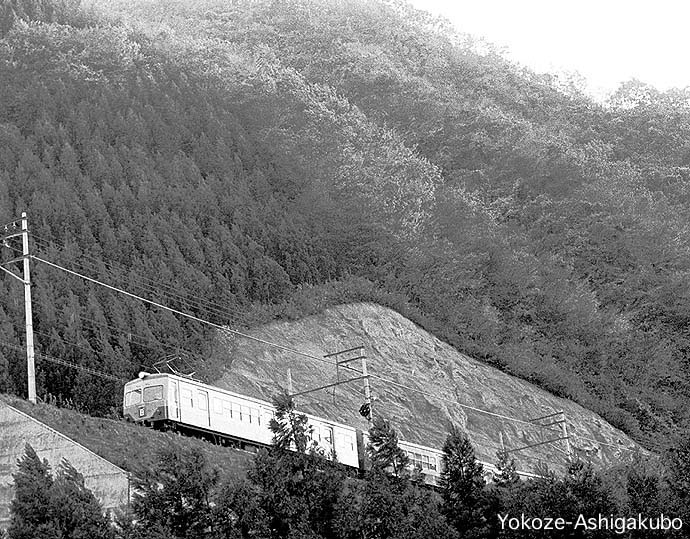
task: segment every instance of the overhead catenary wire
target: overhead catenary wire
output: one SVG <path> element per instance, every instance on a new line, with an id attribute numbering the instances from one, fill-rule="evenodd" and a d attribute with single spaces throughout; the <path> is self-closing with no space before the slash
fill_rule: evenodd
<path id="1" fill-rule="evenodd" d="M 106 328 L 125 336 L 130 340 L 136 344 L 152 350 L 163 349 L 173 352 L 182 352 L 203 360 L 201 355 L 192 351 L 177 345 L 167 344 L 163 342 L 137 334 L 128 329 L 101 322 L 96 322 L 95 320 L 80 315 L 79 318 L 85 323 L 98 328 Z"/>
<path id="2" fill-rule="evenodd" d="M 167 306 L 114 286 L 107 284 L 34 255 L 30 255 L 30 258 L 83 279 L 111 290 L 195 321 L 215 328 L 228 333 L 314 360 L 332 365 L 333 363 L 320 356 L 316 356 L 293 348 L 259 338 L 201 318 Z M 439 396 L 375 374 L 370 374 L 371 377 L 392 385 L 439 400 L 452 403 L 457 406 L 504 420 L 531 427 L 552 430 L 547 426 L 521 419 L 493 412 L 461 403 L 456 400 Z M 624 446 L 599 441 L 578 435 L 570 435 L 575 437 L 601 445 L 605 445 L 621 449 L 634 450 Z M 356 368 L 350 368 L 353 372 L 359 372 Z"/>
<path id="3" fill-rule="evenodd" d="M 152 293 L 161 296 L 167 300 L 182 304 L 186 307 L 204 311 L 210 315 L 235 322 L 239 320 L 240 315 L 208 305 L 203 300 L 188 296 L 183 296 L 174 292 L 166 291 L 166 285 L 137 275 L 137 281 L 133 284 L 136 288 L 140 288 L 145 293 Z M 93 264 L 72 261 L 67 262 L 67 264 L 74 267 L 78 270 L 84 272 L 100 273 L 102 269 Z M 120 269 L 114 269 L 111 272 L 125 271 Z"/>
<path id="4" fill-rule="evenodd" d="M 223 331 L 276 348 L 331 365 L 334 364 L 322 357 L 311 354 L 289 347 L 268 341 L 200 318 L 137 295 L 68 269 L 32 254 L 31 258 L 48 265 L 112 290 L 179 315 L 211 326 Z M 451 399 L 436 396 L 424 391 L 385 378 L 379 375 L 370 374 L 370 376 L 390 384 L 443 401 L 451 402 L 461 407 L 502 419 L 537 428 L 544 428 L 543 426 L 528 421 L 499 414 L 461 403 Z M 358 369 L 351 368 L 356 373 Z"/>
<path id="5" fill-rule="evenodd" d="M 125 383 L 129 380 L 123 378 L 81 365 L 74 363 L 39 352 L 35 352 L 36 357 L 53 363 L 81 370 L 90 374 L 96 376 L 113 381 Z M 0 339 L 0 346 L 12 349 L 21 352 L 25 352 L 27 348 Z"/>
<path id="6" fill-rule="evenodd" d="M 201 318 L 191 314 L 178 310 L 111 285 L 102 282 L 90 277 L 64 267 L 34 255 L 30 255 L 30 258 L 71 274 L 116 292 L 121 293 L 130 297 L 192 320 L 199 322 L 229 333 L 273 347 L 325 363 L 332 364 L 332 362 L 328 361 L 322 357 L 317 356 L 295 349 L 259 338 Z"/>
<path id="7" fill-rule="evenodd" d="M 171 285 L 137 274 L 137 285 L 151 290 L 158 294 L 171 297 L 189 305 L 205 310 L 211 314 L 237 321 L 243 317 L 244 313 L 196 296 L 190 296 Z M 79 256 L 93 261 L 89 263 L 85 261 L 77 262 L 73 260 L 69 262 L 81 269 L 87 269 L 93 271 L 98 271 L 104 268 L 114 273 L 128 274 L 128 270 L 118 262 L 113 261 L 109 262 L 86 254 L 82 251 Z M 48 250 L 51 243 L 63 249 L 67 248 L 64 242 L 56 239 L 47 239 L 31 234 L 41 250 Z"/>

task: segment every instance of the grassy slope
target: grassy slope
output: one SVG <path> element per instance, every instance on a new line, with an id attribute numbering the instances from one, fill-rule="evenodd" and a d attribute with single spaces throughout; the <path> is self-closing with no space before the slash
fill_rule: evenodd
<path id="1" fill-rule="evenodd" d="M 211 466 L 217 468 L 224 478 L 242 478 L 252 458 L 252 453 L 235 449 L 217 446 L 205 441 L 169 433 L 159 432 L 119 420 L 90 417 L 74 411 L 43 404 L 32 405 L 26 401 L 12 396 L 2 395 L 5 402 L 64 434 L 125 470 L 135 473 L 139 470 L 151 467 L 156 463 L 158 454 L 162 451 L 176 448 L 192 450 L 203 454 Z"/>

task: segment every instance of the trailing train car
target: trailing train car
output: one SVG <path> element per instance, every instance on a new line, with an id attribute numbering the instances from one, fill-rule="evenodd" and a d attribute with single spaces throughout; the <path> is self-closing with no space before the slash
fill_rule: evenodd
<path id="1" fill-rule="evenodd" d="M 417 469 L 422 474 L 425 484 L 436 486 L 440 486 L 440 480 L 443 469 L 443 451 L 441 450 L 402 440 L 399 440 L 398 445 L 403 451 L 409 459 L 411 469 Z M 500 472 L 493 463 L 477 460 L 482 465 L 484 480 L 488 483 L 493 481 Z M 517 472 L 521 479 L 535 478 L 540 476 L 526 472 Z M 369 443 L 367 433 L 363 433 L 363 448 Z"/>
<path id="2" fill-rule="evenodd" d="M 274 437 L 268 426 L 275 413 L 273 405 L 267 402 L 208 385 L 188 378 L 169 374 L 156 374 L 140 373 L 139 378 L 125 384 L 123 412 L 126 419 L 156 427 L 161 427 L 200 432 L 219 441 L 232 441 L 242 445 L 249 444 L 263 446 L 270 446 Z M 338 461 L 348 466 L 359 467 L 356 428 L 306 414 L 312 440 L 328 455 L 335 454 Z"/>

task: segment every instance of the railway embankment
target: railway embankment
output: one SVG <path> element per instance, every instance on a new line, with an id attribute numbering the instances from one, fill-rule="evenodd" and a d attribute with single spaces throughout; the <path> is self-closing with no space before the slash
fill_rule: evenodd
<path id="1" fill-rule="evenodd" d="M 0 397 L 0 529 L 6 528 L 9 520 L 10 503 L 14 495 L 12 474 L 16 471 L 17 460 L 24 454 L 25 444 L 30 443 L 39 456 L 49 462 L 52 470 L 56 469 L 62 459 L 66 459 L 84 476 L 86 486 L 90 488 L 106 509 L 116 509 L 127 505 L 131 491 L 131 479 L 140 471 L 154 465 L 160 452 L 177 447 L 184 448 L 203 453 L 210 465 L 218 469 L 223 477 L 240 477 L 244 475 L 252 457 L 251 453 L 230 448 L 215 446 L 203 440 L 155 431 L 120 420 L 90 417 L 75 411 L 38 403 L 34 405 L 15 397 L 4 395 Z"/>
<path id="2" fill-rule="evenodd" d="M 71 438 L 14 407 L 3 400 L 0 403 L 0 529 L 6 528 L 9 521 L 9 506 L 13 496 L 13 481 L 12 474 L 16 471 L 17 461 L 23 454 L 27 443 L 31 445 L 41 459 L 47 460 L 53 470 L 57 468 L 62 460 L 66 459 L 84 476 L 85 482 L 106 509 L 113 509 L 127 505 L 130 491 L 130 477 L 128 472 L 85 447 Z"/>

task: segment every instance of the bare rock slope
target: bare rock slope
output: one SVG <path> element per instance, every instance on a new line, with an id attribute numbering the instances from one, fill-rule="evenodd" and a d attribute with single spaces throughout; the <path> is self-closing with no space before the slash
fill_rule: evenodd
<path id="1" fill-rule="evenodd" d="M 564 411 L 571 452 L 601 467 L 627 460 L 638 446 L 623 433 L 610 425 L 595 413 L 464 355 L 392 310 L 373 304 L 350 304 L 335 307 L 296 322 L 275 323 L 253 330 L 251 336 L 290 347 L 323 360 L 317 360 L 241 337 L 228 337 L 226 344 L 229 356 L 226 372 L 218 383 L 221 387 L 268 400 L 282 387 L 286 388 L 289 368 L 295 393 L 337 381 L 333 358 L 322 358 L 327 354 L 362 345 L 365 350 L 374 398 L 374 413 L 383 415 L 391 420 L 404 440 L 441 448 L 450 424 L 455 423 L 467 431 L 481 460 L 493 463 L 501 444 L 513 453 L 520 470 L 530 472 L 541 462 L 558 472 L 566 464 L 568 447 L 564 439 L 520 450 L 524 446 L 546 442 L 564 436 L 559 423 L 541 426 L 559 419 L 558 415 L 537 422 L 533 419 Z M 307 412 L 365 429 L 368 425 L 357 412 L 364 401 L 362 380 L 331 389 L 319 391 L 297 398 L 298 407 Z M 340 380 L 359 375 L 340 369 Z"/>

